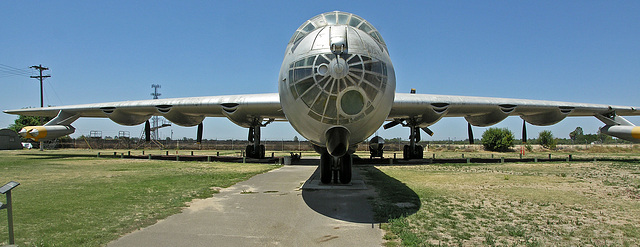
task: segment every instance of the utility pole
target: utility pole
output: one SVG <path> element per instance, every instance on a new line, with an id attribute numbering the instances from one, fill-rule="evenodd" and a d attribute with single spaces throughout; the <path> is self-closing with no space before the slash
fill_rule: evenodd
<path id="1" fill-rule="evenodd" d="M 39 70 L 39 76 L 30 76 L 30 78 L 39 79 L 40 83 L 40 97 L 41 107 L 43 107 L 43 82 L 44 78 L 52 77 L 49 75 L 43 75 L 43 71 L 48 70 L 50 69 L 42 66 L 43 65 L 35 65 L 30 67 L 31 68 L 38 70 Z M 42 123 L 43 122 L 39 123 L 42 124 Z M 42 122 L 42 117 L 41 120 Z"/>
<path id="2" fill-rule="evenodd" d="M 52 77 L 49 75 L 43 75 L 43 71 L 45 70 L 49 70 L 49 68 L 44 67 L 43 68 L 41 64 L 40 65 L 36 65 L 29 67 L 34 69 L 39 70 L 39 76 L 30 76 L 30 78 L 39 79 L 40 83 L 40 96 L 41 108 L 44 106 L 43 101 L 43 82 L 44 78 Z M 40 125 L 44 125 L 42 115 L 39 119 Z M 43 151 L 43 141 L 40 141 L 40 151 Z"/>

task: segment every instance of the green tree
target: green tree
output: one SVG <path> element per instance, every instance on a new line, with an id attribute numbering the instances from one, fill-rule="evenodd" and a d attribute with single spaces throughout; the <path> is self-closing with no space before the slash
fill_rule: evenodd
<path id="1" fill-rule="evenodd" d="M 584 135 L 583 130 L 581 127 L 577 127 L 576 129 L 569 134 L 570 138 L 574 144 L 580 144 L 584 142 Z"/>
<path id="2" fill-rule="evenodd" d="M 546 130 L 539 133 L 539 135 L 538 140 L 540 145 L 545 148 L 554 150 L 556 149 L 557 141 L 554 137 L 551 131 Z"/>
<path id="3" fill-rule="evenodd" d="M 13 122 L 15 123 L 10 125 L 9 126 L 8 128 L 18 132 L 23 128 L 26 126 L 36 126 L 41 125 L 40 122 L 40 117 L 34 116 L 27 116 L 19 115 L 17 119 Z M 51 120 L 53 118 L 49 117 L 43 117 L 43 124 Z"/>
<path id="4" fill-rule="evenodd" d="M 610 136 L 602 133 L 600 128 L 599 130 L 598 128 L 597 135 L 596 133 L 599 142 L 603 144 L 606 143 L 613 143 L 613 137 Z"/>
<path id="5" fill-rule="evenodd" d="M 513 141 L 514 141 L 514 137 L 512 132 L 506 128 L 490 128 L 484 132 L 482 136 L 482 141 L 481 139 L 482 144 L 486 150 L 503 152 L 509 150 L 509 148 L 514 146 Z"/>

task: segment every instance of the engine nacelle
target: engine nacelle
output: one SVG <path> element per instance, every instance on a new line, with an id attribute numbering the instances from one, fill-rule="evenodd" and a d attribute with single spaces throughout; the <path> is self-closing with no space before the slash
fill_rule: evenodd
<path id="1" fill-rule="evenodd" d="M 370 156 L 371 158 L 376 157 L 384 158 L 383 157 L 384 139 L 382 137 L 376 136 L 370 140 L 369 145 Z"/>
<path id="2" fill-rule="evenodd" d="M 374 136 L 369 142 L 369 146 L 370 150 L 383 150 L 385 141 L 384 140 L 383 138 L 379 136 Z"/>
<path id="3" fill-rule="evenodd" d="M 25 138 L 33 139 L 33 140 L 37 141 L 54 139 L 63 136 L 71 134 L 75 132 L 75 128 L 69 125 L 49 125 L 45 126 L 27 126 L 21 129 L 18 134 Z"/>
<path id="4" fill-rule="evenodd" d="M 614 125 L 608 125 L 606 126 L 601 128 L 601 133 L 612 136 L 629 141 L 636 143 L 640 143 L 640 126 L 634 126 Z"/>

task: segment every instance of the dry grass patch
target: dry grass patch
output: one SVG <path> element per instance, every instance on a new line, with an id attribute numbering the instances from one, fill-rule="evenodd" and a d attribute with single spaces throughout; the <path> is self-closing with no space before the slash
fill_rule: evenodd
<path id="1" fill-rule="evenodd" d="M 583 163 L 537 163 L 515 164 L 458 164 L 407 166 L 396 167 L 390 166 L 378 167 L 386 174 L 404 183 L 420 197 L 422 207 L 414 214 L 393 219 L 385 227 L 390 245 L 400 244 L 411 246 L 448 245 L 463 245 L 467 246 L 484 245 L 496 246 L 517 245 L 535 246 L 554 245 L 566 246 L 585 245 L 638 245 L 640 241 L 640 191 L 640 167 L 638 163 L 609 162 Z"/>

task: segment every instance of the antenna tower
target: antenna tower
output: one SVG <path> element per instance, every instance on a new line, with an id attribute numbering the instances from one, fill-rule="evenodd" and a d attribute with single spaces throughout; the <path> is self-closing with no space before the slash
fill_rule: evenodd
<path id="1" fill-rule="evenodd" d="M 159 139 L 159 116 L 154 116 L 152 117 L 151 130 L 151 137 L 154 141 Z M 153 99 L 158 99 L 158 97 L 162 94 L 158 92 L 158 89 L 162 86 L 158 84 L 152 84 L 151 87 L 154 88 L 154 92 L 150 94 L 153 96 Z"/>

